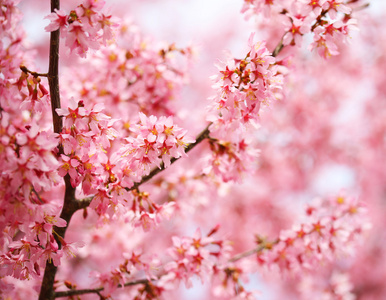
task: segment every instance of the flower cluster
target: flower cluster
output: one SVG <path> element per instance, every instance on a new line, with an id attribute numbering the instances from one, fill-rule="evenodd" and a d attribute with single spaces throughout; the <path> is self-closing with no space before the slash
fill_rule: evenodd
<path id="1" fill-rule="evenodd" d="M 173 237 L 173 247 L 169 248 L 168 252 L 172 259 L 173 260 L 164 266 L 165 270 L 168 274 L 169 281 L 178 284 L 183 281 L 187 287 L 192 287 L 191 279 L 193 276 L 197 276 L 204 282 L 211 276 L 216 262 L 221 262 L 227 254 L 230 249 L 220 240 L 218 241 L 211 237 L 218 229 L 216 226 L 206 237 L 202 237 L 200 229 L 196 231 L 193 237 L 182 237 L 184 238 Z M 214 248 L 211 246 L 217 246 Z"/>
<path id="2" fill-rule="evenodd" d="M 356 19 L 350 19 L 344 23 L 341 21 L 337 21 L 333 23 L 327 23 L 323 26 L 317 26 L 314 30 L 313 43 L 310 44 L 310 50 L 316 49 L 319 55 L 323 57 L 327 58 L 333 55 L 338 55 L 339 53 L 337 43 L 339 41 L 345 41 L 349 35 L 349 32 L 356 28 Z"/>
<path id="3" fill-rule="evenodd" d="M 33 277 L 38 278 L 41 274 L 40 270 L 45 268 L 46 261 L 52 261 L 56 267 L 60 264 L 60 259 L 69 247 L 60 249 L 55 239 L 53 226 L 62 227 L 66 226 L 66 222 L 62 219 L 58 217 L 58 209 L 48 204 L 39 206 L 35 211 L 33 215 L 31 213 L 19 219 L 22 222 L 18 229 L 12 227 L 8 228 L 8 237 L 3 246 L 7 249 L 0 257 L 0 277 L 10 275 L 16 278 L 25 280 Z M 21 239 L 12 240 L 12 238 L 15 234 L 24 235 Z"/>
<path id="4" fill-rule="evenodd" d="M 220 67 L 220 75 L 216 76 L 216 83 L 217 95 L 211 98 L 211 105 L 208 120 L 212 122 L 209 128 L 212 141 L 213 156 L 210 164 L 215 173 L 222 174 L 225 181 L 238 179 L 257 154 L 247 138 L 248 134 L 257 128 L 260 108 L 262 104 L 266 105 L 280 97 L 279 92 L 282 86 L 283 77 L 278 71 L 278 67 L 275 63 L 275 59 L 269 52 L 263 43 L 253 43 L 254 33 L 249 38 L 248 46 L 250 50 L 244 59 L 230 59 L 224 67 Z"/>
<path id="5" fill-rule="evenodd" d="M 2 190 L 0 200 L 0 230 L 3 234 L 1 237 L 1 241 L 4 247 L 1 251 L 8 251 L 7 246 L 13 239 L 15 234 L 20 231 L 26 234 L 30 231 L 29 226 L 35 222 L 39 214 L 44 214 L 45 209 L 43 204 L 50 202 L 42 194 L 50 190 L 61 181 L 57 173 L 57 169 L 59 165 L 55 155 L 57 148 L 58 139 L 51 133 L 44 131 L 39 131 L 38 120 L 34 118 L 30 124 L 22 128 L 15 127 L 11 122 L 11 114 L 7 113 L 4 110 L 1 115 L 0 130 L 2 133 L 0 141 L 0 158 L 2 162 L 0 169 L 0 185 Z M 42 245 L 34 242 L 34 238 L 29 236 L 26 242 L 32 242 L 37 248 L 41 249 Z"/>
<path id="6" fill-rule="evenodd" d="M 253 170 L 253 167 L 256 167 L 256 159 L 259 155 L 259 150 L 255 149 L 252 145 L 244 140 L 237 142 L 227 142 L 219 140 L 211 140 L 210 143 L 211 155 L 207 157 L 207 162 L 205 163 L 209 166 L 204 169 L 204 174 L 212 174 L 220 178 L 225 182 L 231 181 L 240 182 L 244 174 L 247 174 Z"/>
<path id="7" fill-rule="evenodd" d="M 264 246 L 267 250 L 258 254 L 258 259 L 259 263 L 270 268 L 278 268 L 283 272 L 300 273 L 304 270 L 311 270 L 327 260 L 331 260 L 337 256 L 352 254 L 362 235 L 369 227 L 369 222 L 365 220 L 365 209 L 361 203 L 354 197 L 346 197 L 340 194 L 340 196 L 320 201 L 314 205 L 309 205 L 306 209 L 308 221 L 298 225 L 294 225 L 292 229 L 281 232 L 279 239 L 274 244 L 270 243 L 266 243 L 262 240 L 258 239 L 258 243 Z"/>
<path id="8" fill-rule="evenodd" d="M 229 299 L 250 300 L 256 300 L 256 291 L 249 291 L 244 287 L 244 283 L 248 281 L 248 272 L 247 268 L 239 263 L 239 264 L 228 263 L 226 265 L 214 268 L 213 285 L 212 291 L 213 295 L 221 299 Z"/>
<path id="9" fill-rule="evenodd" d="M 183 282 L 187 288 L 192 287 L 192 279 L 196 277 L 203 282 L 212 279 L 213 276 L 218 276 L 224 272 L 223 267 L 230 254 L 231 249 L 229 242 L 214 238 L 213 236 L 218 230 L 220 226 L 215 226 L 204 238 L 198 228 L 192 237 L 185 236 L 181 238 L 176 236 L 172 237 L 173 246 L 166 250 L 172 260 L 163 266 L 164 274 L 159 276 L 158 280 L 152 283 L 153 290 L 158 292 L 157 296 L 161 295 L 162 292 L 175 289 Z M 155 279 L 154 275 L 152 278 Z"/>
<path id="10" fill-rule="evenodd" d="M 108 219 L 119 211 L 123 214 L 130 213 L 125 217 L 133 221 L 135 226 L 142 226 L 145 231 L 149 230 L 171 214 L 173 207 L 172 203 L 159 205 L 149 200 L 148 193 L 133 189 L 135 182 L 139 182 L 143 176 L 147 176 L 153 167 L 169 167 L 171 159 L 186 156 L 185 151 L 186 146 L 195 141 L 186 135 L 186 131 L 174 124 L 172 118 L 149 116 L 139 113 L 140 122 L 130 127 L 133 136 L 126 138 L 122 147 L 116 150 L 111 147 L 114 143 L 118 144 L 118 133 L 113 126 L 116 121 L 101 112 L 104 104 L 97 104 L 91 109 L 86 109 L 82 100 L 78 102 L 71 98 L 68 108 L 57 109 L 58 114 L 64 117 L 64 127 L 60 137 L 63 152 L 59 169 L 59 175 L 64 176 L 68 174 L 73 188 L 81 185 L 82 191 L 85 195 L 94 194 L 90 206 L 101 216 Z"/>
<path id="11" fill-rule="evenodd" d="M 111 114 L 122 120 L 123 129 L 127 129 L 124 125 L 137 115 L 139 111 L 147 115 L 166 116 L 174 115 L 176 110 L 174 101 L 183 85 L 187 80 L 187 64 L 192 53 L 191 47 L 179 48 L 172 44 L 168 45 L 163 44 L 159 45 L 142 35 L 134 24 L 128 23 L 120 26 L 117 30 L 116 37 L 117 43 L 104 46 L 96 53 L 91 54 L 85 59 L 80 61 L 76 69 L 71 69 L 72 76 L 65 78 L 62 82 L 68 97 L 81 95 L 86 103 L 105 103 L 106 113 Z M 91 72 L 94 76 L 87 76 Z"/>
<path id="12" fill-rule="evenodd" d="M 176 236 L 172 237 L 173 246 L 166 249 L 167 256 L 161 259 L 158 254 L 149 256 L 136 250 L 129 253 L 123 253 L 124 261 L 119 266 L 114 268 L 109 272 L 92 272 L 91 276 L 96 278 L 96 285 L 105 287 L 103 295 L 111 295 L 120 286 L 135 286 L 129 283 L 135 283 L 141 286 L 124 291 L 125 295 L 130 295 L 131 299 L 157 299 L 165 294 L 163 293 L 176 289 L 183 281 L 188 288 L 192 286 L 192 278 L 197 277 L 204 281 L 224 271 L 222 265 L 228 259 L 231 248 L 228 242 L 218 239 L 212 237 L 218 230 L 220 226 L 216 226 L 203 238 L 199 229 L 197 229 L 193 237 L 184 237 L 180 238 Z M 166 263 L 162 263 L 163 259 L 167 259 Z"/>
<path id="13" fill-rule="evenodd" d="M 107 212 L 113 212 L 117 210 L 117 207 L 123 206 L 131 212 L 131 220 L 136 220 L 134 226 L 142 226 L 145 231 L 149 230 L 159 223 L 161 218 L 168 217 L 173 209 L 173 203 L 158 205 L 148 199 L 148 194 L 133 189 L 135 182 L 139 182 L 143 176 L 147 176 L 154 167 L 167 167 L 171 164 L 171 159 L 186 156 L 185 149 L 188 144 L 195 141 L 186 135 L 187 131 L 173 124 L 172 118 L 149 116 L 139 113 L 140 122 L 131 126 L 130 129 L 134 135 L 125 139 L 125 143 L 118 152 L 113 154 L 110 158 L 105 158 L 106 163 L 102 164 L 104 177 L 96 188 L 95 196 L 91 202 L 90 207 L 96 209 L 99 215 L 103 215 Z M 70 163 L 64 165 L 71 167 L 71 161 L 67 158 Z"/>
<path id="14" fill-rule="evenodd" d="M 64 122 L 64 126 L 63 130 L 60 134 L 60 139 L 64 154 L 61 155 L 61 166 L 59 169 L 59 175 L 64 176 L 69 173 L 72 186 L 75 187 L 82 183 L 83 193 L 88 194 L 93 192 L 93 186 L 100 184 L 100 179 L 95 175 L 102 175 L 109 176 L 111 167 L 108 162 L 106 151 L 111 145 L 111 141 L 117 137 L 118 133 L 113 127 L 115 121 L 101 112 L 104 107 L 103 104 L 97 104 L 91 110 L 87 110 L 84 105 L 83 101 L 77 102 L 72 98 L 67 108 L 63 108 L 57 109 L 58 115 L 63 116 Z"/>
<path id="15" fill-rule="evenodd" d="M 59 206 L 55 204 L 56 197 L 50 198 L 46 195 L 62 181 L 57 172 L 59 164 L 56 155 L 58 151 L 58 137 L 51 131 L 52 122 L 47 124 L 50 116 L 48 103 L 49 99 L 47 89 L 36 73 L 28 70 L 25 65 L 32 65 L 30 55 L 21 51 L 24 34 L 20 25 L 21 15 L 16 5 L 18 1 L 6 1 L 1 2 L 0 19 L 0 32 L 2 37 L 0 43 L 0 190 L 0 278 L 9 275 L 21 279 L 38 278 L 48 259 L 58 266 L 63 252 L 59 248 L 53 234 L 53 226 L 61 227 L 66 226 L 66 222 L 59 218 Z"/>
<path id="16" fill-rule="evenodd" d="M 340 271 L 334 270 L 320 276 L 313 277 L 306 273 L 300 280 L 299 285 L 299 289 L 301 293 L 301 299 L 304 300 L 311 299 L 317 295 L 322 299 L 336 299 L 353 300 L 357 298 L 353 290 L 354 288 L 349 273 L 344 272 Z"/>
<path id="17" fill-rule="evenodd" d="M 300 45 L 305 34 L 313 32 L 313 42 L 310 46 L 311 50 L 316 49 L 320 56 L 327 58 L 333 55 L 338 55 L 339 53 L 337 44 L 346 40 L 351 30 L 355 28 L 356 21 L 352 16 L 353 9 L 350 5 L 358 5 L 357 1 L 335 0 L 308 0 L 286 1 L 258 0 L 245 0 L 242 12 L 246 13 L 248 17 L 263 12 L 265 17 L 285 15 L 286 19 L 283 21 L 285 32 L 283 39 L 283 45 Z"/>
<path id="18" fill-rule="evenodd" d="M 113 38 L 112 26 L 113 28 L 115 26 L 111 16 L 107 16 L 101 12 L 101 11 L 106 1 L 90 0 L 86 0 L 68 14 L 62 10 L 57 10 L 46 17 L 52 22 L 44 29 L 49 32 L 59 30 L 61 34 L 66 40 L 65 44 L 71 51 L 75 51 L 80 57 L 85 57 L 88 49 L 99 49 L 100 45 L 100 42 L 106 43 L 106 41 Z"/>
<path id="19" fill-rule="evenodd" d="M 250 50 L 244 59 L 230 59 L 225 65 L 225 67 L 219 67 L 221 73 L 215 77 L 216 81 L 214 88 L 218 90 L 217 95 L 209 99 L 214 102 L 211 108 L 211 114 L 208 119 L 214 123 L 210 129 L 212 137 L 222 137 L 230 132 L 235 132 L 239 133 L 244 130 L 243 125 L 248 124 L 258 119 L 261 103 L 266 105 L 280 97 L 278 93 L 282 87 L 282 75 L 278 73 L 277 67 L 275 64 L 275 59 L 270 53 L 263 42 L 254 43 L 254 33 L 249 38 L 248 45 Z"/>
<path id="20" fill-rule="evenodd" d="M 174 124 L 172 117 L 162 117 L 158 118 L 154 116 L 147 117 L 144 113 L 139 113 L 140 120 L 139 124 L 133 125 L 130 129 L 136 137 L 130 137 L 126 139 L 127 143 L 122 154 L 128 158 L 128 164 L 136 165 L 139 173 L 143 176 L 149 174 L 150 170 L 156 166 L 161 167 L 161 163 L 167 168 L 170 164 L 172 158 L 177 158 L 186 156 L 185 149 L 189 144 L 196 141 L 187 135 L 187 131 Z"/>
<path id="21" fill-rule="evenodd" d="M 96 279 L 96 284 L 100 285 L 104 287 L 104 294 L 110 294 L 116 290 L 120 286 L 118 285 L 124 286 L 125 283 L 135 280 L 136 276 L 145 272 L 147 280 L 141 279 L 147 284 L 151 284 L 150 280 L 157 278 L 150 272 L 152 266 L 159 266 L 159 262 L 158 259 L 148 259 L 144 257 L 140 252 L 136 251 L 132 251 L 131 253 L 123 253 L 124 262 L 117 267 L 106 273 L 92 272 L 90 275 Z"/>

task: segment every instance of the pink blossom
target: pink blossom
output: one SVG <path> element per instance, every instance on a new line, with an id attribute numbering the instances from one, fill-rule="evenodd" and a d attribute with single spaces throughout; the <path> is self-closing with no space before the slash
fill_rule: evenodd
<path id="1" fill-rule="evenodd" d="M 339 12 L 347 15 L 351 13 L 352 9 L 342 0 L 327 0 L 328 6 L 329 4 L 328 12 L 329 14 L 332 19 L 336 19 L 337 17 L 337 12 Z"/>
<path id="2" fill-rule="evenodd" d="M 45 18 L 50 20 L 51 22 L 47 27 L 46 25 L 45 30 L 50 32 L 53 31 L 60 29 L 62 35 L 66 35 L 66 31 L 65 29 L 67 25 L 68 27 L 68 17 L 66 13 L 62 10 L 55 10 L 55 12 L 45 17 Z"/>
<path id="3" fill-rule="evenodd" d="M 302 17 L 300 18 L 293 18 L 290 20 L 286 20 L 284 23 L 285 29 L 287 32 L 284 37 L 283 42 L 284 45 L 296 45 L 301 46 L 302 36 L 307 33 L 310 32 L 312 18 L 306 18 Z"/>

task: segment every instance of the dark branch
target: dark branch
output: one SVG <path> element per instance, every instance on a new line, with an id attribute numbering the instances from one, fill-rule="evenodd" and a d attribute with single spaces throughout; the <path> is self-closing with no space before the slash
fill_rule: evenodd
<path id="1" fill-rule="evenodd" d="M 48 78 L 50 91 L 51 103 L 54 131 L 56 133 L 60 133 L 62 130 L 62 120 L 60 116 L 56 113 L 56 109 L 61 107 L 60 103 L 59 84 L 59 46 L 60 30 L 55 31 L 51 32 L 50 39 L 50 52 L 49 65 Z M 53 12 L 60 9 L 60 0 L 51 0 L 51 12 Z"/>
<path id="2" fill-rule="evenodd" d="M 54 297 L 55 298 L 65 297 L 79 295 L 93 293 L 98 294 L 105 289 L 103 288 L 105 287 L 98 287 L 100 288 L 91 289 L 87 289 L 73 290 L 65 291 L 55 292 Z M 140 284 L 148 284 L 150 280 L 144 279 L 140 279 L 142 280 L 139 280 L 128 282 L 123 285 L 119 284 L 118 287 L 119 288 L 137 285 Z"/>
<path id="3" fill-rule="evenodd" d="M 50 52 L 49 63 L 48 80 L 50 92 L 52 115 L 54 132 L 59 134 L 62 130 L 62 118 L 56 113 L 56 109 L 61 107 L 60 103 L 59 84 L 59 46 L 60 30 L 51 32 L 50 39 Z M 60 217 L 67 222 L 67 227 L 57 227 L 55 226 L 53 230 L 57 233 L 58 237 L 55 237 L 60 248 L 61 246 L 60 238 L 64 238 L 64 237 L 72 216 L 77 211 L 79 204 L 75 197 L 75 188 L 72 187 L 68 173 L 64 178 L 65 184 L 65 193 L 62 211 Z M 39 300 L 50 300 L 54 299 L 54 284 L 57 268 L 52 261 L 47 261 L 39 296 Z M 60 0 L 51 0 L 51 12 L 53 12 L 60 9 Z M 59 154 L 63 152 L 59 145 Z"/>
<path id="4" fill-rule="evenodd" d="M 40 73 L 32 71 L 31 71 L 26 67 L 23 65 L 21 65 L 20 68 L 23 72 L 27 74 L 28 73 L 29 73 L 36 78 L 37 77 L 48 77 L 48 73 Z"/>

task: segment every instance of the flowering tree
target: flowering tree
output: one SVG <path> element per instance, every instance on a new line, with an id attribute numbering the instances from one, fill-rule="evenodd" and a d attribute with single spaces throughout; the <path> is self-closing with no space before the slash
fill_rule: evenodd
<path id="1" fill-rule="evenodd" d="M 0 157 L 1 161 L 0 192 L 0 296 L 5 299 L 25 299 L 29 297 L 43 299 L 185 299 L 186 288 L 202 286 L 196 299 L 259 299 L 259 293 L 269 291 L 272 299 L 381 299 L 386 297 L 385 277 L 386 251 L 384 228 L 386 170 L 383 165 L 386 144 L 385 53 L 386 30 L 380 18 L 369 15 L 368 2 L 359 0 L 240 0 L 241 13 L 247 18 L 256 20 L 256 33 L 251 33 L 241 57 L 227 56 L 217 63 L 218 70 L 211 81 L 202 76 L 205 63 L 195 73 L 195 47 L 155 42 L 141 33 L 135 24 L 111 15 L 104 8 L 104 0 L 67 1 L 70 10 L 60 9 L 60 0 L 52 0 L 46 31 L 50 32 L 49 53 L 30 47 L 21 25 L 22 15 L 18 0 L 0 0 Z M 48 72 L 40 72 L 38 62 L 49 57 Z M 320 181 L 338 185 L 337 190 L 326 188 Z M 193 105 L 184 99 L 184 94 L 195 97 Z M 212 86 L 208 100 L 206 86 Z M 337 173 L 346 175 L 343 183 Z"/>

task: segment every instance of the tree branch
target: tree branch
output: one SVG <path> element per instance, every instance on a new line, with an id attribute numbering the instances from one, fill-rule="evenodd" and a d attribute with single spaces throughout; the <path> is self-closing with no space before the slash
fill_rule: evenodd
<path id="1" fill-rule="evenodd" d="M 54 130 L 55 133 L 60 133 L 62 130 L 62 120 L 60 116 L 56 113 L 56 109 L 61 107 L 60 103 L 59 82 L 59 45 L 60 31 L 59 29 L 50 33 L 50 53 L 49 64 L 48 79 L 50 92 L 52 113 Z M 60 0 L 51 0 L 51 12 L 53 12 L 60 9 Z"/>
<path id="2" fill-rule="evenodd" d="M 56 113 L 56 109 L 61 107 L 60 103 L 59 84 L 59 46 L 60 30 L 51 32 L 50 39 L 50 52 L 49 63 L 48 80 L 50 92 L 52 115 L 54 132 L 59 134 L 62 130 L 62 118 Z M 67 227 L 57 227 L 55 226 L 53 230 L 63 239 L 70 222 L 72 215 L 77 211 L 80 204 L 75 198 L 75 188 L 72 187 L 70 180 L 70 176 L 68 174 L 64 177 L 65 185 L 65 193 L 62 211 L 60 217 L 67 222 Z M 40 292 L 39 296 L 39 300 L 50 300 L 54 299 L 54 284 L 57 268 L 52 261 L 47 260 Z M 60 9 L 60 0 L 51 0 L 51 12 L 53 12 Z M 55 237 L 55 238 L 60 248 L 61 246 L 60 237 Z M 59 155 L 63 151 L 60 145 L 59 147 Z"/>
<path id="3" fill-rule="evenodd" d="M 23 65 L 21 65 L 20 68 L 23 72 L 27 74 L 28 73 L 29 73 L 36 78 L 37 77 L 48 77 L 48 73 L 40 73 L 32 71 L 31 71 L 26 67 Z"/>
<path id="4" fill-rule="evenodd" d="M 55 292 L 54 297 L 55 298 L 65 297 L 79 295 L 91 293 L 94 293 L 99 294 L 99 292 L 103 291 L 105 287 L 98 287 L 100 288 L 90 289 L 85 289 L 75 290 L 63 291 Z M 117 288 L 121 288 L 141 284 L 148 284 L 150 280 L 144 279 L 140 279 L 142 280 L 139 280 L 128 282 L 123 285 L 119 284 Z"/>

